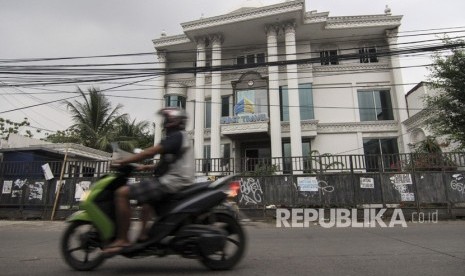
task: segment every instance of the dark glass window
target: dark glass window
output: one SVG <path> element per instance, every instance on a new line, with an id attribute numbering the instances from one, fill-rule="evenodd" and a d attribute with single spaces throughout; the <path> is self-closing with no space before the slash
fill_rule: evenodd
<path id="1" fill-rule="evenodd" d="M 251 54 L 252 55 L 247 55 L 247 64 L 251 64 L 255 63 L 255 55 Z"/>
<path id="2" fill-rule="evenodd" d="M 207 99 L 205 103 L 205 128 L 210 128 L 211 126 L 211 99 Z"/>
<path id="3" fill-rule="evenodd" d="M 257 63 L 261 64 L 264 63 L 265 63 L 265 54 L 263 53 L 259 53 L 261 54 L 257 54 Z"/>
<path id="4" fill-rule="evenodd" d="M 299 84 L 299 94 L 300 114 L 301 120 L 305 120 L 314 119 L 313 95 L 312 91 L 312 87 L 310 83 L 305 84 Z M 280 86 L 280 109 L 281 121 L 289 121 L 289 109 L 288 90 L 287 86 Z"/>
<path id="5" fill-rule="evenodd" d="M 320 59 L 321 65 L 335 65 L 339 64 L 338 59 L 337 50 L 328 50 L 326 51 L 321 51 L 320 54 Z"/>
<path id="6" fill-rule="evenodd" d="M 237 57 L 236 61 L 237 65 L 241 65 L 245 64 L 245 60 L 244 56 L 241 56 Z"/>
<path id="7" fill-rule="evenodd" d="M 376 47 L 363 47 L 359 49 L 360 63 L 374 63 L 378 62 L 377 51 Z"/>
<path id="8" fill-rule="evenodd" d="M 381 165 L 384 170 L 393 168 L 397 165 L 398 153 L 397 138 L 388 138 L 386 139 L 363 139 L 363 145 L 365 157 L 365 163 L 367 171 L 375 171 L 379 170 Z"/>
<path id="9" fill-rule="evenodd" d="M 382 91 L 358 91 L 358 100 L 360 116 L 360 121 L 366 121 L 389 120 L 393 120 L 393 113 L 390 92 L 386 90 Z"/>
<path id="10" fill-rule="evenodd" d="M 166 95 L 165 98 L 165 106 L 168 107 L 179 107 L 185 109 L 186 99 L 185 97 L 176 95 Z"/>
<path id="11" fill-rule="evenodd" d="M 222 117 L 226 117 L 230 115 L 230 103 L 229 105 L 230 96 L 226 96 L 221 98 L 222 103 L 221 104 L 221 115 Z"/>

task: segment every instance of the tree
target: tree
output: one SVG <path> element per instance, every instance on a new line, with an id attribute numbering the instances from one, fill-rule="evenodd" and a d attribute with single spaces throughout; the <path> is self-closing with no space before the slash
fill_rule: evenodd
<path id="1" fill-rule="evenodd" d="M 445 39 L 445 43 L 450 46 L 450 51 L 446 56 L 436 52 L 433 58 L 433 64 L 430 68 L 429 83 L 430 87 L 437 89 L 442 92 L 435 95 L 426 96 L 426 107 L 430 115 L 427 120 L 427 124 L 434 133 L 439 136 L 446 135 L 452 140 L 459 142 L 463 150 L 465 143 L 465 55 L 464 48 L 465 42 L 462 40 L 454 40 Z"/>
<path id="2" fill-rule="evenodd" d="M 25 119 L 21 122 L 15 122 L 8 119 L 5 119 L 0 117 L 0 139 L 8 139 L 9 134 L 16 134 L 20 132 L 20 128 L 22 127 L 26 127 L 30 125 L 28 118 L 23 118 Z M 27 137 L 33 137 L 33 135 L 31 131 L 30 130 L 26 130 L 25 132 Z"/>
<path id="3" fill-rule="evenodd" d="M 120 118 L 117 123 L 116 137 L 119 145 L 122 149 L 130 151 L 136 148 L 146 148 L 153 145 L 153 135 L 150 131 L 150 123 L 146 121 L 135 122 L 137 120 L 131 120 L 128 116 Z"/>
<path id="4" fill-rule="evenodd" d="M 74 124 L 71 128 L 76 130 L 80 141 L 84 145 L 92 148 L 109 151 L 111 148 L 110 143 L 116 140 L 115 138 L 117 123 L 124 118 L 128 114 L 118 114 L 122 107 L 119 103 L 115 108 L 113 108 L 110 101 L 102 94 L 98 88 L 92 87 L 88 89 L 88 96 L 78 87 L 78 92 L 82 95 L 83 102 L 76 101 L 73 103 L 67 101 L 67 105 L 70 110 Z"/>

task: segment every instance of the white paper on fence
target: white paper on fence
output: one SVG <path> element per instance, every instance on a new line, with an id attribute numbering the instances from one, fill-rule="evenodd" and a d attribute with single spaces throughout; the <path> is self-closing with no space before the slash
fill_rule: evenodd
<path id="1" fill-rule="evenodd" d="M 401 201 L 415 201 L 415 198 L 414 193 L 401 193 Z"/>
<path id="2" fill-rule="evenodd" d="M 46 180 L 50 180 L 54 178 L 54 176 L 52 172 L 48 163 L 45 164 L 41 166 Z"/>
<path id="3" fill-rule="evenodd" d="M 43 194 L 43 188 L 44 182 L 35 182 L 34 184 L 30 184 L 29 187 L 29 200 L 35 199 L 42 200 Z"/>
<path id="4" fill-rule="evenodd" d="M 56 185 L 55 194 L 57 193 L 60 182 L 58 179 L 56 182 Z M 66 180 L 62 180 L 61 183 L 61 188 L 60 188 L 62 191 L 65 184 Z"/>
<path id="5" fill-rule="evenodd" d="M 196 176 L 195 180 L 195 184 L 196 183 L 208 182 L 209 181 L 208 176 Z"/>
<path id="6" fill-rule="evenodd" d="M 74 198 L 79 200 L 84 192 L 89 190 L 90 188 L 91 181 L 82 181 L 78 183 L 77 182 L 75 189 L 75 193 Z"/>
<path id="7" fill-rule="evenodd" d="M 374 178 L 362 178 L 361 176 L 360 181 L 360 188 L 369 189 L 374 189 Z"/>
<path id="8" fill-rule="evenodd" d="M 319 189 L 318 185 L 318 181 L 316 177 L 297 177 L 297 183 L 301 192 L 317 192 Z"/>
<path id="9" fill-rule="evenodd" d="M 412 184 L 412 181 L 411 174 L 395 174 L 394 176 L 390 177 L 390 180 L 392 184 L 399 185 L 403 185 Z"/>
<path id="10" fill-rule="evenodd" d="M 3 183 L 2 194 L 11 194 L 13 181 L 9 180 L 4 180 Z"/>

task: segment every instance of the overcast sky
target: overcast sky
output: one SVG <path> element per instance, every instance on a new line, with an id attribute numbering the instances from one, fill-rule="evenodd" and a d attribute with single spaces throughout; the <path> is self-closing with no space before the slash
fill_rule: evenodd
<path id="1" fill-rule="evenodd" d="M 163 29 L 169 35 L 182 34 L 180 23 L 198 19 L 202 16 L 207 17 L 223 14 L 238 8 L 244 0 L 233 1 L 229 0 L 130 0 L 0 0 L 0 59 L 36 58 L 102 55 L 150 52 L 154 50 L 151 40 L 159 37 Z M 385 5 L 389 5 L 393 15 L 404 15 L 400 31 L 410 31 L 457 27 L 465 27 L 465 1 L 461 0 L 426 1 L 422 0 L 306 0 L 306 11 L 314 10 L 330 12 L 330 16 L 377 14 L 384 13 Z M 17 120 L 28 116 L 32 125 L 52 130 L 62 130 L 72 124 L 63 104 L 54 104 L 0 114 L 1 117 Z M 47 95 L 21 96 L 17 94 L 22 91 L 36 92 L 40 91 L 23 88 L 15 89 L 2 87 L 0 91 L 0 112 L 46 101 L 68 97 L 69 95 Z M 125 111 L 138 120 L 152 120 L 155 111 L 151 106 L 152 102 L 148 100 L 129 100 L 118 98 L 111 98 L 115 104 L 122 103 Z M 404 69 L 403 73 L 404 83 L 416 83 L 425 80 L 425 70 Z M 416 57 L 401 59 L 402 65 L 419 64 L 428 64 L 428 59 Z M 153 91 L 133 91 L 131 95 L 142 97 L 153 97 Z M 140 59 L 126 57 L 118 61 L 125 62 L 140 61 Z M 260 0 L 264 5 L 282 2 L 274 0 Z M 50 87 L 74 92 L 74 87 Z M 155 57 L 145 56 L 144 60 L 156 62 Z M 404 86 L 406 93 L 413 85 Z M 104 61 L 95 58 L 92 63 Z M 89 86 L 82 85 L 83 90 Z M 4 83 L 8 79 L 0 79 Z"/>

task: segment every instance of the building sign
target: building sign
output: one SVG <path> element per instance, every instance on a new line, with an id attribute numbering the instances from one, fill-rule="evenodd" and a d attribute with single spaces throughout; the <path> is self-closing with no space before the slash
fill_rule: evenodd
<path id="1" fill-rule="evenodd" d="M 360 188 L 365 189 L 374 189 L 374 179 L 372 178 L 360 178 Z"/>
<path id="2" fill-rule="evenodd" d="M 222 125 L 223 124 L 242 123 L 262 122 L 266 122 L 269 121 L 267 114 L 249 114 L 251 115 L 246 115 L 227 117 L 222 117 L 220 121 Z"/>
<path id="3" fill-rule="evenodd" d="M 304 192 L 318 192 L 319 187 L 318 185 L 318 181 L 316 177 L 297 177 L 297 182 L 299 189 L 299 191 Z"/>

